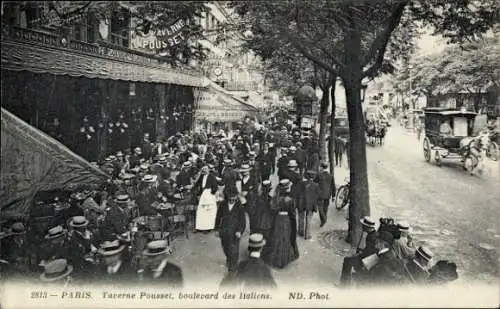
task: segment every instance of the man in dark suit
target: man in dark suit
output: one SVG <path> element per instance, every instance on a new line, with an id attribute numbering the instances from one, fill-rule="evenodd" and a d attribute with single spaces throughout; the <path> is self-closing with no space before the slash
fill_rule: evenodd
<path id="1" fill-rule="evenodd" d="M 236 188 L 231 187 L 227 192 L 228 199 L 225 200 L 221 208 L 221 217 L 220 236 L 222 245 L 226 259 L 227 266 L 230 272 L 234 272 L 238 264 L 240 239 L 246 227 L 246 222 L 245 211 L 238 198 L 238 193 Z"/>
<path id="2" fill-rule="evenodd" d="M 148 160 L 152 157 L 153 153 L 153 147 L 151 143 L 149 133 L 145 133 L 144 136 L 143 140 L 141 143 L 141 148 L 145 159 Z"/>
<path id="3" fill-rule="evenodd" d="M 250 235 L 249 240 L 249 247 L 248 245 L 249 256 L 248 260 L 241 262 L 238 266 L 237 270 L 233 273 L 229 273 L 222 283 L 223 286 L 239 286 L 255 288 L 266 288 L 271 289 L 276 288 L 276 284 L 269 268 L 265 262 L 261 258 L 261 252 L 266 242 L 262 234 L 254 234 Z"/>
<path id="4" fill-rule="evenodd" d="M 239 179 L 239 174 L 232 166 L 233 161 L 229 159 L 225 159 L 227 160 L 224 160 L 224 167 L 222 171 L 221 177 L 225 187 L 224 188 L 224 193 L 226 194 L 226 198 L 227 200 L 227 195 L 230 189 L 237 189 L 236 184 Z"/>
<path id="5" fill-rule="evenodd" d="M 116 236 L 127 232 L 128 222 L 128 217 L 126 213 L 124 207 L 125 209 L 130 201 L 129 195 L 125 194 L 120 194 L 112 201 L 110 207 L 106 209 L 106 213 L 104 221 L 100 229 L 100 235 L 103 240 L 112 240 L 116 239 Z"/>
<path id="6" fill-rule="evenodd" d="M 269 149 L 269 144 L 265 143 L 263 147 L 263 149 L 259 154 L 257 158 L 258 165 L 260 173 L 260 177 L 259 181 L 269 180 L 271 174 L 273 169 L 274 164 L 275 164 L 273 155 Z"/>
<path id="7" fill-rule="evenodd" d="M 166 287 L 179 289 L 183 287 L 183 276 L 182 269 L 169 261 L 167 255 L 171 253 L 171 250 L 168 246 L 167 241 L 163 240 L 155 240 L 157 241 L 152 241 L 147 244 L 146 250 L 143 251 L 143 255 L 146 259 L 146 269 L 138 271 L 139 279 L 140 281 L 144 280 L 153 283 L 157 283 Z"/>
<path id="8" fill-rule="evenodd" d="M 303 148 L 303 144 L 299 141 L 300 142 L 296 142 L 295 160 L 297 161 L 299 168 L 300 174 L 303 175 L 305 167 L 306 167 L 307 157 L 306 151 Z"/>
<path id="9" fill-rule="evenodd" d="M 278 160 L 277 162 L 278 176 L 280 180 L 285 179 L 287 179 L 288 166 L 289 160 L 288 156 L 287 149 L 286 147 L 282 147 L 281 150 L 281 156 Z"/>
<path id="10" fill-rule="evenodd" d="M 192 176 L 191 171 L 192 163 L 189 161 L 185 161 L 187 162 L 184 162 L 181 170 L 177 176 L 176 177 L 176 183 L 178 188 L 180 188 L 188 186 L 192 184 Z"/>
<path id="11" fill-rule="evenodd" d="M 102 283 L 109 283 L 122 285 L 126 285 L 136 281 L 137 273 L 132 267 L 129 258 L 125 252 L 125 245 L 121 243 L 117 238 L 111 241 L 104 241 L 100 246 L 98 252 L 103 262 L 98 267 L 96 273 L 96 279 Z"/>
<path id="12" fill-rule="evenodd" d="M 335 196 L 336 188 L 334 179 L 333 175 L 330 174 L 327 163 L 323 162 L 321 165 L 321 171 L 318 175 L 318 180 L 320 191 L 318 210 L 320 218 L 320 227 L 323 227 L 327 221 L 327 216 L 330 199 Z"/>
<path id="13" fill-rule="evenodd" d="M 318 200 L 319 196 L 320 190 L 319 184 L 313 181 L 316 175 L 315 171 L 306 171 L 306 180 L 303 184 L 303 189 L 299 193 L 297 197 L 299 201 L 297 209 L 298 209 L 299 222 L 298 225 L 298 235 L 303 236 L 306 240 L 311 238 L 310 223 L 312 219 L 313 213 L 317 211 Z"/>

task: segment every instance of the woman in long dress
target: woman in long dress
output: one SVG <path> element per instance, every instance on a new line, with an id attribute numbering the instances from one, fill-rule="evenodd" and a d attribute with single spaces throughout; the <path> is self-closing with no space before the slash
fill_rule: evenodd
<path id="1" fill-rule="evenodd" d="M 279 188 L 280 194 L 278 200 L 278 213 L 275 219 L 273 228 L 271 232 L 269 241 L 266 244 L 263 250 L 262 255 L 263 260 L 270 265 L 279 268 L 283 268 L 299 257 L 299 253 L 296 238 L 297 233 L 296 228 L 295 209 L 293 200 L 290 196 L 291 182 L 287 179 L 280 180 Z"/>
<path id="2" fill-rule="evenodd" d="M 214 173 L 214 166 L 210 165 L 202 168 L 201 174 L 196 183 L 195 182 L 195 187 L 201 194 L 196 213 L 195 229 L 198 231 L 210 231 L 215 228 L 217 212 L 217 202 L 215 193 L 216 193 L 218 188 L 217 179 Z"/>

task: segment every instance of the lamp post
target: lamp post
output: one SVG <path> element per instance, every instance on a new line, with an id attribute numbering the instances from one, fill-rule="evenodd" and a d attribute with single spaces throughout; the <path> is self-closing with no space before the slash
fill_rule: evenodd
<path id="1" fill-rule="evenodd" d="M 410 64 L 408 65 L 409 79 L 409 97 L 412 108 L 413 109 L 415 109 L 415 105 L 413 100 L 412 97 L 412 65 Z"/>

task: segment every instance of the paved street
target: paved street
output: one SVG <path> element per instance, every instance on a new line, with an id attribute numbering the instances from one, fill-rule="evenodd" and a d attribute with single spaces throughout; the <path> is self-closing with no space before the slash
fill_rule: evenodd
<path id="1" fill-rule="evenodd" d="M 425 243 L 433 252 L 437 259 L 448 259 L 456 262 L 459 268 L 460 280 L 478 280 L 492 282 L 497 282 L 499 275 L 498 271 L 500 231 L 499 223 L 500 205 L 498 169 L 498 163 L 492 162 L 488 165 L 491 170 L 489 174 L 481 176 L 471 176 L 462 170 L 458 162 L 445 164 L 441 168 L 425 162 L 420 144 L 412 133 L 405 131 L 396 124 L 390 129 L 384 146 L 367 147 L 372 214 L 375 219 L 383 216 L 408 221 L 412 226 L 417 243 Z M 301 282 L 335 286 L 338 281 L 343 256 L 349 253 L 349 248 L 342 240 L 339 230 L 346 230 L 345 210 L 339 212 L 331 208 L 328 222 L 323 229 L 319 229 L 319 219 L 316 213 L 313 222 L 313 239 L 307 242 L 299 237 L 300 258 L 283 270 L 273 270 L 278 284 Z M 201 234 L 190 234 L 189 241 L 180 235 L 175 242 L 176 253 L 173 259 L 183 267 L 187 282 L 204 282 L 218 285 L 225 272 L 224 259 L 219 239 L 212 233 L 207 235 Z M 349 172 L 344 168 L 336 168 L 336 178 L 338 185 L 342 184 Z M 241 243 L 242 250 L 241 257 L 245 257 L 246 240 Z"/>

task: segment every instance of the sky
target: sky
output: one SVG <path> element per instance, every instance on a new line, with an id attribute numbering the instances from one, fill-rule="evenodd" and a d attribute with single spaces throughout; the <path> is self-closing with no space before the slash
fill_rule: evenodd
<path id="1" fill-rule="evenodd" d="M 419 49 L 417 53 L 420 55 L 428 55 L 441 52 L 446 46 L 445 39 L 440 36 L 432 36 L 429 30 L 429 32 L 422 35 L 416 42 Z"/>

